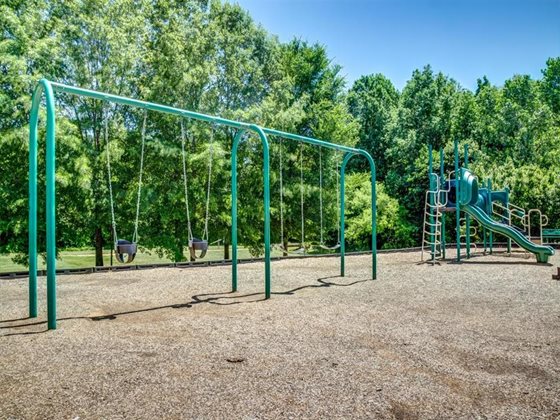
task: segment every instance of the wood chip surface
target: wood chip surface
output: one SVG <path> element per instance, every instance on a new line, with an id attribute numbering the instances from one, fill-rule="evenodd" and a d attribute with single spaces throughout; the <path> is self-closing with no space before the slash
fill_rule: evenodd
<path id="1" fill-rule="evenodd" d="M 239 292 L 230 293 L 231 267 L 167 268 L 58 277 L 58 330 L 46 331 L 46 279 L 39 277 L 39 318 L 27 319 L 27 279 L 0 280 L 0 419 L 238 418 L 243 419 L 294 418 L 559 418 L 560 410 L 560 282 L 550 278 L 560 260 L 556 255 L 549 265 L 536 265 L 533 259 L 499 255 L 474 257 L 462 264 L 446 263 L 434 266 L 419 264 L 420 252 L 379 254 L 378 280 L 370 281 L 371 255 L 346 257 L 347 278 L 338 277 L 339 258 L 316 258 L 275 261 L 272 266 L 272 299 L 263 301 L 264 263 L 252 263 L 239 265 Z"/>

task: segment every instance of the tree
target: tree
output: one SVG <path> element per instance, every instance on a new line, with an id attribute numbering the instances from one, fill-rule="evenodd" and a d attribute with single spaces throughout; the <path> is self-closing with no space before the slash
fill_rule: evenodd
<path id="1" fill-rule="evenodd" d="M 372 155 L 376 164 L 378 179 L 383 180 L 387 171 L 386 152 L 390 145 L 390 127 L 398 106 L 399 94 L 391 82 L 384 76 L 380 74 L 361 76 L 354 84 L 350 90 L 347 99 L 350 113 L 356 118 L 360 125 L 359 140 L 357 147 L 364 149 Z M 361 162 L 358 168 L 362 170 L 368 170 L 367 162 Z"/>
<path id="2" fill-rule="evenodd" d="M 350 249 L 371 249 L 371 179 L 368 173 L 356 173 L 347 176 L 347 215 L 348 219 L 347 228 L 347 237 L 351 244 Z M 414 233 L 419 229 L 407 221 L 406 211 L 396 199 L 389 197 L 382 183 L 377 183 L 376 189 L 377 201 L 377 239 L 379 248 L 388 248 L 409 247 L 415 244 Z"/>
<path id="3" fill-rule="evenodd" d="M 424 204 L 424 193 L 427 188 L 427 147 L 430 143 L 436 151 L 452 141 L 452 116 L 458 90 L 458 86 L 456 82 L 440 73 L 434 74 L 430 66 L 426 66 L 422 71 L 415 70 L 410 81 L 406 85 L 400 97 L 399 106 L 397 116 L 391 129 L 392 143 L 387 152 L 387 175 L 385 179 L 385 185 L 391 196 L 398 197 L 408 212 L 411 222 L 421 224 Z"/>
<path id="4" fill-rule="evenodd" d="M 545 100 L 552 110 L 556 115 L 560 115 L 560 57 L 551 57 L 546 62 L 546 68 L 542 70 L 543 78 L 541 85 L 542 92 Z"/>

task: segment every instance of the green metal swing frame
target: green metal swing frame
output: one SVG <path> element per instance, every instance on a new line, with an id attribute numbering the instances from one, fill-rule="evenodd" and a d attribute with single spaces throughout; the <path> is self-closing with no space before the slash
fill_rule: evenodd
<path id="1" fill-rule="evenodd" d="M 30 115 L 29 156 L 29 318 L 37 317 L 37 173 L 39 111 L 44 97 L 46 110 L 46 237 L 47 259 L 47 319 L 48 329 L 56 329 L 57 320 L 56 283 L 56 205 L 55 182 L 56 163 L 55 114 L 55 92 L 80 96 L 139 108 L 229 127 L 237 129 L 233 142 L 231 152 L 232 207 L 231 212 L 232 220 L 231 233 L 232 255 L 232 291 L 238 291 L 238 242 L 237 231 L 238 225 L 237 214 L 238 208 L 237 185 L 237 151 L 245 133 L 257 135 L 261 141 L 263 152 L 264 205 L 265 299 L 271 298 L 270 180 L 270 155 L 268 135 L 306 143 L 340 151 L 345 153 L 340 169 L 340 276 L 345 276 L 345 173 L 348 162 L 355 156 L 363 156 L 368 162 L 371 170 L 372 248 L 372 281 L 377 278 L 376 209 L 376 177 L 375 164 L 370 154 L 365 150 L 343 146 L 325 141 L 222 118 L 172 107 L 76 87 L 41 79 L 34 90 Z"/>

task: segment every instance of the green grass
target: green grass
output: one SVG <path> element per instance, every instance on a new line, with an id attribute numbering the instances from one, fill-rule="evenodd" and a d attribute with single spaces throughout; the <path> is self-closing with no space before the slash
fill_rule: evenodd
<path id="1" fill-rule="evenodd" d="M 59 252 L 60 257 L 57 261 L 57 268 L 62 269 L 94 267 L 95 263 L 95 253 L 93 249 L 87 249 L 85 250 L 72 250 Z M 154 252 L 148 250 L 144 252 L 140 251 L 135 257 L 134 264 L 147 264 L 173 262 L 169 259 L 161 258 Z M 4 272 L 27 271 L 26 266 L 13 263 L 9 254 L 4 254 L 0 256 L 0 273 Z M 223 259 L 223 246 L 211 246 L 208 251 L 204 261 L 214 261 Z M 252 258 L 249 252 L 246 248 L 238 247 L 238 257 L 241 259 Z M 104 263 L 106 266 L 110 265 L 110 250 L 104 250 Z M 38 269 L 45 269 L 46 266 L 41 256 L 39 257 L 38 264 Z M 272 256 L 281 256 L 280 252 L 273 250 Z M 114 265 L 120 264 L 114 260 Z M 189 255 L 187 251 L 185 255 Z"/>

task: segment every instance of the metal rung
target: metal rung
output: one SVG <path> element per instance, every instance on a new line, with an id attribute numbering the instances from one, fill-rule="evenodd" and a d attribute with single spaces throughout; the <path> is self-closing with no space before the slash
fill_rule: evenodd
<path id="1" fill-rule="evenodd" d="M 424 224 L 432 227 L 439 227 L 441 226 L 441 222 L 431 223 L 427 222 Z"/>
<path id="2" fill-rule="evenodd" d="M 424 228 L 427 226 L 434 227 L 432 228 L 437 228 L 442 226 L 441 223 L 442 222 L 437 222 L 433 224 L 432 224 L 428 222 L 426 222 Z"/>

